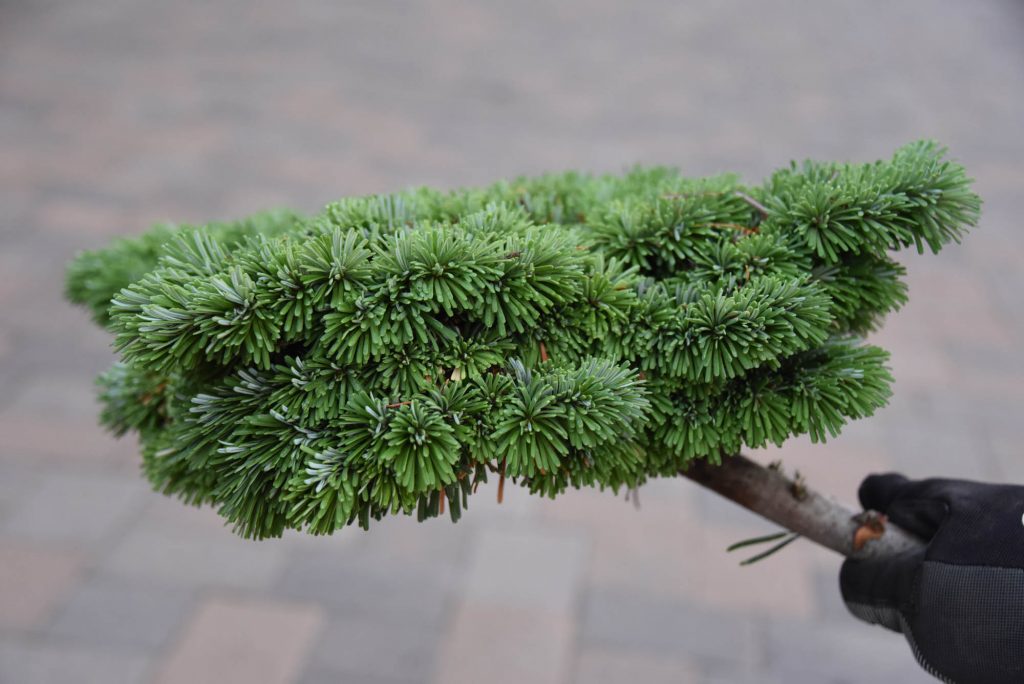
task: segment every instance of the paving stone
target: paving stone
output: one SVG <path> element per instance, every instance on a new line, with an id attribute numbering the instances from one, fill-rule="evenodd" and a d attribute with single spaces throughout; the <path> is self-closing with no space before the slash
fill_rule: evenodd
<path id="1" fill-rule="evenodd" d="M 118 205 L 115 198 L 113 205 L 106 201 L 87 198 L 72 199 L 64 197 L 49 202 L 40 210 L 38 218 L 55 234 L 63 234 L 81 239 L 82 234 L 112 239 L 123 234 L 125 224 L 130 222 L 133 217 L 123 207 Z"/>
<path id="2" fill-rule="evenodd" d="M 471 501 L 464 519 L 468 522 L 481 522 L 486 523 L 492 520 L 500 524 L 516 520 L 528 520 L 534 518 L 551 503 L 529 494 L 524 488 L 506 485 L 501 503 L 497 503 L 497 483 L 493 477 L 490 481 L 481 485 Z"/>
<path id="3" fill-rule="evenodd" d="M 886 349 L 890 354 L 889 364 L 894 380 L 893 387 L 899 392 L 932 392 L 936 386 L 947 386 L 956 382 L 958 359 L 956 354 L 949 350 L 947 345 L 921 345 L 914 330 L 903 329 L 910 326 L 901 326 L 899 316 L 893 316 L 883 329 L 871 338 L 871 342 Z"/>
<path id="4" fill-rule="evenodd" d="M 715 666 L 706 669 L 697 680 L 702 684 L 819 684 L 821 680 L 806 676 L 796 676 L 795 678 L 791 675 L 784 679 L 774 674 L 761 671 L 752 674 L 748 672 L 738 672 L 729 667 Z"/>
<path id="5" fill-rule="evenodd" d="M 913 306 L 925 313 L 929 331 L 950 344 L 960 343 L 967 347 L 981 343 L 1003 352 L 1008 351 L 1013 342 L 1002 316 L 997 311 L 983 281 L 983 275 L 976 270 L 958 268 L 942 258 L 929 261 L 916 261 L 909 276 L 910 286 L 929 295 L 914 301 Z M 908 325 L 910 320 L 900 322 L 899 327 Z"/>
<path id="6" fill-rule="evenodd" d="M 0 627 L 25 631 L 38 629 L 47 622 L 81 576 L 84 564 L 80 554 L 74 552 L 29 547 L 4 539 L 0 540 Z"/>
<path id="7" fill-rule="evenodd" d="M 809 619 L 816 613 L 814 589 L 811 580 L 814 570 L 823 564 L 838 569 L 838 558 L 831 552 L 802 540 L 798 540 L 770 557 L 750 566 L 740 566 L 741 559 L 754 553 L 728 553 L 724 550 L 733 543 L 777 530 L 777 526 L 767 526 L 763 523 L 750 527 L 735 527 L 709 524 L 705 530 L 705 541 L 700 551 L 691 562 L 697 569 L 696 579 L 690 587 L 689 600 L 707 610 L 717 609 L 750 615 L 773 615 Z"/>
<path id="8" fill-rule="evenodd" d="M 477 537 L 468 565 L 468 573 L 452 625 L 445 639 L 438 678 L 442 681 L 473 682 L 485 670 L 489 680 L 497 682 L 567 682 L 571 666 L 571 649 L 575 633 L 574 618 L 587 550 L 587 538 L 571 528 L 540 527 L 530 523 L 511 524 L 504 521 Z"/>
<path id="9" fill-rule="evenodd" d="M 691 595 L 701 572 L 699 564 L 694 561 L 704 553 L 705 533 L 704 522 L 696 509 L 695 496 L 700 492 L 693 483 L 677 481 L 672 488 L 673 496 L 660 495 L 649 484 L 639 491 L 639 510 L 630 502 L 597 492 L 573 493 L 554 502 L 546 510 L 545 516 L 550 519 L 579 526 L 588 532 L 590 547 L 585 570 L 588 585 L 628 588 L 642 586 L 653 592 L 676 598 Z"/>
<path id="10" fill-rule="evenodd" d="M 456 525 L 445 519 L 435 519 L 420 523 L 413 517 L 397 516 L 381 521 L 366 532 L 351 528 L 342 532 L 356 548 L 341 551 L 347 556 L 347 562 L 353 569 L 374 572 L 386 565 L 407 566 L 416 565 L 424 574 L 443 577 L 451 574 L 457 566 L 464 565 L 468 545 L 474 534 L 472 519 L 463 519 Z"/>
<path id="11" fill-rule="evenodd" d="M 59 644 L 43 644 L 32 642 L 0 641 L 0 681 L 16 684 L 66 684 L 71 681 L 80 684 L 109 684 L 113 682 L 131 684 L 144 682 L 149 661 L 142 655 L 116 651 L 102 651 Z"/>
<path id="12" fill-rule="evenodd" d="M 540 518 L 571 528 L 613 528 L 615 533 L 635 531 L 638 527 L 669 525 L 685 526 L 688 521 L 693 521 L 698 511 L 695 500 L 703 491 L 687 481 L 673 478 L 649 481 L 627 496 L 622 490 L 617 496 L 609 491 L 602 492 L 595 489 L 571 490 L 556 500 L 541 500 Z"/>
<path id="13" fill-rule="evenodd" d="M 839 585 L 839 571 L 840 563 L 838 558 L 834 568 L 824 568 L 812 572 L 810 580 L 815 595 L 816 619 L 823 623 L 834 622 L 849 626 L 851 615 L 842 600 Z"/>
<path id="14" fill-rule="evenodd" d="M 230 525 L 224 518 L 218 515 L 215 508 L 209 505 L 196 506 L 184 505 L 178 498 L 151 492 L 147 498 L 145 511 L 139 518 L 138 525 L 159 534 L 178 534 L 201 540 L 216 541 L 238 537 L 232 533 Z M 277 546 L 279 542 L 273 541 L 267 545 Z"/>
<path id="15" fill-rule="evenodd" d="M 694 525 L 702 525 L 709 520 L 739 527 L 748 527 L 766 524 L 760 516 L 709 490 L 701 489 L 694 484 L 694 488 L 698 490 L 693 497 L 694 502 L 697 512 L 694 516 Z M 763 461 L 767 459 L 758 458 Z"/>
<path id="16" fill-rule="evenodd" d="M 43 472 L 39 468 L 11 460 L 13 461 L 0 461 L 0 527 L 2 527 L 7 518 L 26 500 L 35 493 L 43 476 Z"/>
<path id="17" fill-rule="evenodd" d="M 574 531 L 522 526 L 512 527 L 493 527 L 478 537 L 469 565 L 468 575 L 462 595 L 467 602 L 491 605 L 541 609 L 556 614 L 568 614 L 574 606 L 576 592 L 586 559 L 587 543 L 585 537 Z"/>
<path id="18" fill-rule="evenodd" d="M 336 684 L 347 681 L 357 681 L 361 684 L 425 684 L 432 681 L 429 677 L 397 678 L 374 675 L 360 675 L 358 680 L 339 678 L 338 673 L 327 670 L 314 670 L 303 673 L 298 684 Z"/>
<path id="19" fill-rule="evenodd" d="M 147 488 L 137 477 L 116 476 L 107 474 L 67 473 L 54 472 L 47 475 L 29 498 L 12 511 L 2 528 L 5 534 L 35 542 L 60 543 L 83 548 L 97 546 L 112 534 L 120 533 L 120 526 L 126 523 L 141 507 Z"/>
<path id="20" fill-rule="evenodd" d="M 6 331 L 0 330 L 0 361 L 2 361 L 12 352 L 14 344 L 11 333 Z"/>
<path id="21" fill-rule="evenodd" d="M 301 538 L 297 534 L 288 540 L 288 563 L 275 590 L 283 596 L 320 603 L 345 616 L 370 616 L 382 622 L 439 626 L 444 621 L 455 595 L 462 591 L 466 574 L 465 559 L 466 546 L 473 533 L 473 528 L 464 522 L 454 525 L 444 520 L 434 520 L 422 525 L 413 520 L 394 519 L 375 526 L 369 533 L 356 529 L 343 530 L 328 538 Z"/>
<path id="22" fill-rule="evenodd" d="M 1020 441 L 1007 439 L 1004 435 L 989 435 L 991 451 L 999 469 L 1000 481 L 1007 482 L 1024 483 L 1024 456 L 1021 452 Z"/>
<path id="23" fill-rule="evenodd" d="M 458 608 L 454 622 L 441 650 L 437 681 L 470 684 L 484 678 L 488 681 L 505 684 L 527 681 L 542 684 L 561 684 L 569 681 L 572 665 L 572 651 L 575 629 L 573 616 L 567 613 L 549 611 L 536 607 L 520 607 L 495 603 L 467 601 Z"/>
<path id="24" fill-rule="evenodd" d="M 701 681 L 699 671 L 690 663 L 683 659 L 671 657 L 658 657 L 644 652 L 615 651 L 600 649 L 587 649 L 579 654 L 573 681 L 583 684 L 620 684 L 631 681 L 640 682 L 647 684 L 689 684 Z"/>
<path id="25" fill-rule="evenodd" d="M 41 414 L 55 421 L 78 418 L 85 418 L 95 421 L 99 406 L 96 400 L 91 374 L 86 372 L 80 372 L 76 374 L 44 375 L 37 375 L 28 380 L 8 405 L 6 409 L 16 412 Z"/>
<path id="26" fill-rule="evenodd" d="M 129 650 L 145 653 L 154 653 L 166 643 L 193 607 L 193 596 L 191 592 L 177 588 L 158 585 L 132 583 L 105 577 L 95 577 L 82 584 L 66 602 L 53 620 L 46 634 L 56 640 L 105 648 Z"/>
<path id="27" fill-rule="evenodd" d="M 305 553 L 292 557 L 282 578 L 278 591 L 281 595 L 292 599 L 312 601 L 327 606 L 338 614 L 386 623 L 413 624 L 425 627 L 440 627 L 446 619 L 456 587 L 456 578 L 464 573 L 456 567 L 457 576 L 440 577 L 426 569 L 416 566 L 401 566 L 393 563 L 380 565 L 373 571 L 354 569 L 334 554 L 318 553 Z"/>
<path id="28" fill-rule="evenodd" d="M 287 549 L 282 540 L 251 541 L 238 538 L 225 529 L 217 539 L 206 538 L 193 534 L 186 530 L 165 530 L 143 524 L 136 526 L 124 536 L 100 562 L 100 569 L 116 577 L 140 581 L 151 580 L 162 584 L 186 587 L 218 587 L 256 589 L 268 587 L 278 579 L 284 567 Z"/>
<path id="29" fill-rule="evenodd" d="M 902 472 L 912 478 L 939 477 L 957 477 L 983 480 L 995 474 L 995 460 L 988 449 L 982 432 L 967 425 L 950 426 L 934 420 L 927 423 L 909 423 L 887 426 L 885 436 L 891 470 Z"/>
<path id="30" fill-rule="evenodd" d="M 203 603 L 185 627 L 180 640 L 175 647 L 157 667 L 155 682 L 173 684 L 181 682 L 226 684 L 230 682 L 264 682 L 268 684 L 282 684 L 296 680 L 323 624 L 323 614 L 316 606 L 267 600 L 213 597 Z"/>
<path id="31" fill-rule="evenodd" d="M 97 427 L 96 420 L 90 418 L 53 420 L 35 412 L 3 411 L 0 415 L 0 435 L 7 458 L 20 459 L 26 462 L 39 463 L 43 458 L 55 463 L 81 465 L 85 463 L 102 463 L 112 461 L 111 454 L 115 440 Z"/>
<path id="32" fill-rule="evenodd" d="M 331 618 L 313 648 L 308 667 L 317 677 L 335 676 L 335 681 L 377 681 L 377 677 L 383 682 L 423 682 L 431 679 L 438 664 L 438 645 L 443 633 L 441 629 L 412 622 L 406 624 L 376 621 L 370 618 L 339 613 Z"/>
<path id="33" fill-rule="evenodd" d="M 795 680 L 833 682 L 837 684 L 866 684 L 870 682 L 918 682 L 922 684 L 935 681 L 918 666 L 904 637 L 877 626 L 864 624 L 852 620 L 845 624 L 833 624 L 824 629 L 807 622 L 772 620 L 760 624 L 758 628 L 766 657 L 765 670 L 787 681 Z"/>
<path id="34" fill-rule="evenodd" d="M 585 647 L 624 649 L 697 660 L 723 661 L 730 664 L 756 662 L 758 647 L 752 619 L 743 613 L 712 610 L 677 601 L 667 600 L 658 594 L 645 594 L 639 589 L 630 592 L 592 588 L 585 597 L 582 610 L 580 641 Z"/>

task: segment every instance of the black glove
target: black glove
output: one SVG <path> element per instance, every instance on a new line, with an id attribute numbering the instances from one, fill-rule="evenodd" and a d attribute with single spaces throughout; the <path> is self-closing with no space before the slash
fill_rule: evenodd
<path id="1" fill-rule="evenodd" d="M 883 560 L 846 560 L 840 574 L 841 593 L 849 610 L 859 618 L 905 634 L 921 666 L 939 679 L 960 684 L 1024 684 L 1024 487 L 939 479 L 911 481 L 898 474 L 868 476 L 859 487 L 859 498 L 864 508 L 884 513 L 895 524 L 927 541 L 926 549 Z"/>

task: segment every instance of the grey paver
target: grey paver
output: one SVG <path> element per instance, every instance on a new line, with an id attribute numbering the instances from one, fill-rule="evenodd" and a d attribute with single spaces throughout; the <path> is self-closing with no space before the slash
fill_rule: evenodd
<path id="1" fill-rule="evenodd" d="M 443 631 L 435 627 L 415 624 L 390 624 L 356 616 L 349 617 L 342 613 L 333 618 L 325 627 L 313 649 L 308 666 L 311 672 L 323 675 L 332 674 L 340 681 L 362 681 L 363 676 L 372 682 L 374 677 L 400 681 L 426 681 L 432 677 L 435 669 L 438 647 Z"/>
<path id="2" fill-rule="evenodd" d="M 47 633 L 56 640 L 95 647 L 120 648 L 153 654 L 167 643 L 193 606 L 194 597 L 191 591 L 149 583 L 133 583 L 106 577 L 96 577 L 87 581 L 74 592 L 54 618 Z"/>
<path id="3" fill-rule="evenodd" d="M 692 664 L 678 657 L 654 657 L 649 652 L 623 651 L 603 649 L 585 649 L 578 657 L 573 680 L 579 684 L 620 684 L 624 682 L 643 682 L 647 684 L 694 684 L 700 680 L 700 673 Z"/>
<path id="4" fill-rule="evenodd" d="M 336 684 L 340 681 L 357 681 L 361 684 L 425 684 L 432 681 L 428 674 L 409 678 L 402 677 L 398 678 L 376 675 L 361 675 L 356 679 L 349 678 L 345 679 L 339 677 L 339 673 L 331 670 L 312 670 L 302 674 L 298 684 Z"/>
<path id="5" fill-rule="evenodd" d="M 64 644 L 46 644 L 12 641 L 0 641 L 0 681 L 15 683 L 48 684 L 65 684 L 72 681 L 81 684 L 109 684 L 113 682 L 132 684 L 143 682 L 148 664 L 147 658 L 137 654 L 78 647 L 70 647 Z"/>
<path id="6" fill-rule="evenodd" d="M 39 468 L 13 461 L 0 461 L 0 526 L 21 504 L 35 493 L 43 476 Z"/>
<path id="7" fill-rule="evenodd" d="M 382 564 L 375 570 L 354 570 L 339 562 L 335 555 L 305 553 L 293 557 L 283 576 L 278 590 L 281 595 L 291 598 L 317 602 L 342 615 L 384 623 L 414 624 L 426 627 L 441 628 L 446 618 L 446 611 L 451 602 L 454 586 L 422 570 L 419 566 L 402 566 L 395 564 Z"/>
<path id="8" fill-rule="evenodd" d="M 588 645 L 648 651 L 662 655 L 674 655 L 686 658 L 719 660 L 731 663 L 757 661 L 758 642 L 752 620 L 743 614 L 713 611 L 654 595 L 646 595 L 638 591 L 629 593 L 619 590 L 609 591 L 593 588 L 585 598 L 581 620 L 581 642 Z"/>
<path id="9" fill-rule="evenodd" d="M 827 628 L 810 623 L 776 620 L 759 624 L 758 628 L 765 638 L 765 670 L 785 680 L 844 682 L 899 682 L 926 684 L 935 680 L 918 667 L 913 658 L 908 655 L 908 648 L 902 637 L 877 626 L 867 626 L 854 622 L 829 624 Z"/>
<path id="10" fill-rule="evenodd" d="M 522 608 L 536 608 L 555 613 L 569 612 L 576 601 L 576 591 L 586 563 L 587 539 L 575 530 L 499 525 L 478 536 L 477 543 L 469 563 L 469 572 L 464 593 L 466 600 L 498 605 L 511 605 Z"/>
<path id="11" fill-rule="evenodd" d="M 121 538 L 109 554 L 102 558 L 100 567 L 112 576 L 136 580 L 150 579 L 165 584 L 186 587 L 217 587 L 257 589 L 269 586 L 276 580 L 284 568 L 286 549 L 280 541 L 252 542 L 233 537 L 226 530 L 219 539 L 205 538 L 189 532 L 154 529 L 144 525 L 137 526 Z"/>
<path id="12" fill-rule="evenodd" d="M 58 542 L 77 547 L 90 547 L 101 543 L 110 535 L 120 531 L 119 526 L 128 521 L 142 506 L 142 500 L 147 488 L 137 477 L 102 474 L 50 472 L 32 494 L 12 510 L 3 526 L 4 534 L 37 542 Z"/>

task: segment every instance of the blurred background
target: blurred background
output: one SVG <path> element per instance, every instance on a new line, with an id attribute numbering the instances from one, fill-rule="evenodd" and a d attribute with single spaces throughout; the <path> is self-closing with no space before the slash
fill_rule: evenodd
<path id="1" fill-rule="evenodd" d="M 422 184 L 450 187 L 551 170 L 619 171 L 635 163 L 676 165 L 694 176 L 735 169 L 752 182 L 793 158 L 872 160 L 915 138 L 935 137 L 969 168 L 985 201 L 983 223 L 962 245 L 933 258 L 906 253 L 912 301 L 873 340 L 892 351 L 896 395 L 887 409 L 824 446 L 797 441 L 758 457 L 801 469 L 811 485 L 852 502 L 861 477 L 876 470 L 1024 482 L 1021 358 L 1024 153 L 1024 7 L 1013 0 L 914 2 L 355 2 L 290 2 L 0 1 L 0 682 L 289 682 L 552 682 L 927 682 L 901 638 L 848 617 L 836 589 L 839 558 L 804 541 L 755 566 L 741 568 L 725 546 L 774 527 L 683 481 L 656 481 L 640 490 L 640 509 L 609 494 L 582 491 L 548 503 L 512 488 L 501 506 L 483 492 L 460 524 L 398 520 L 317 540 L 296 535 L 261 543 L 237 540 L 212 511 L 189 508 L 149 491 L 130 440 L 116 441 L 97 428 L 92 378 L 112 361 L 108 337 L 61 299 L 63 266 L 75 253 L 164 220 L 203 222 L 285 205 L 312 212 L 334 198 Z"/>

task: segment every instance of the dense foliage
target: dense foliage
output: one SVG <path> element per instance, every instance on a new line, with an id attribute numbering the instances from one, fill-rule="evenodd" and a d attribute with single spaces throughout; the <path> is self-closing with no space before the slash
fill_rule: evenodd
<path id="1" fill-rule="evenodd" d="M 693 458 L 713 459 L 808 432 L 815 441 L 837 433 L 845 421 L 870 415 L 890 396 L 885 352 L 857 340 L 907 299 L 902 269 L 887 253 L 911 245 L 936 252 L 976 222 L 980 203 L 961 167 L 944 159 L 944 149 L 923 141 L 901 148 L 891 160 L 863 165 L 806 162 L 780 170 L 761 186 L 744 186 L 733 175 L 693 180 L 665 168 L 636 169 L 619 177 L 566 173 L 449 192 L 421 189 L 389 195 L 342 199 L 311 218 L 281 211 L 199 228 L 165 226 L 81 256 L 69 267 L 67 293 L 113 332 L 122 359 L 100 378 L 104 423 L 117 433 L 138 432 L 146 472 L 156 487 L 194 503 L 211 503 L 247 537 L 275 536 L 290 527 L 321 533 L 395 512 L 458 516 L 488 471 L 552 497 L 570 486 L 635 487 L 649 477 L 676 474 Z"/>

